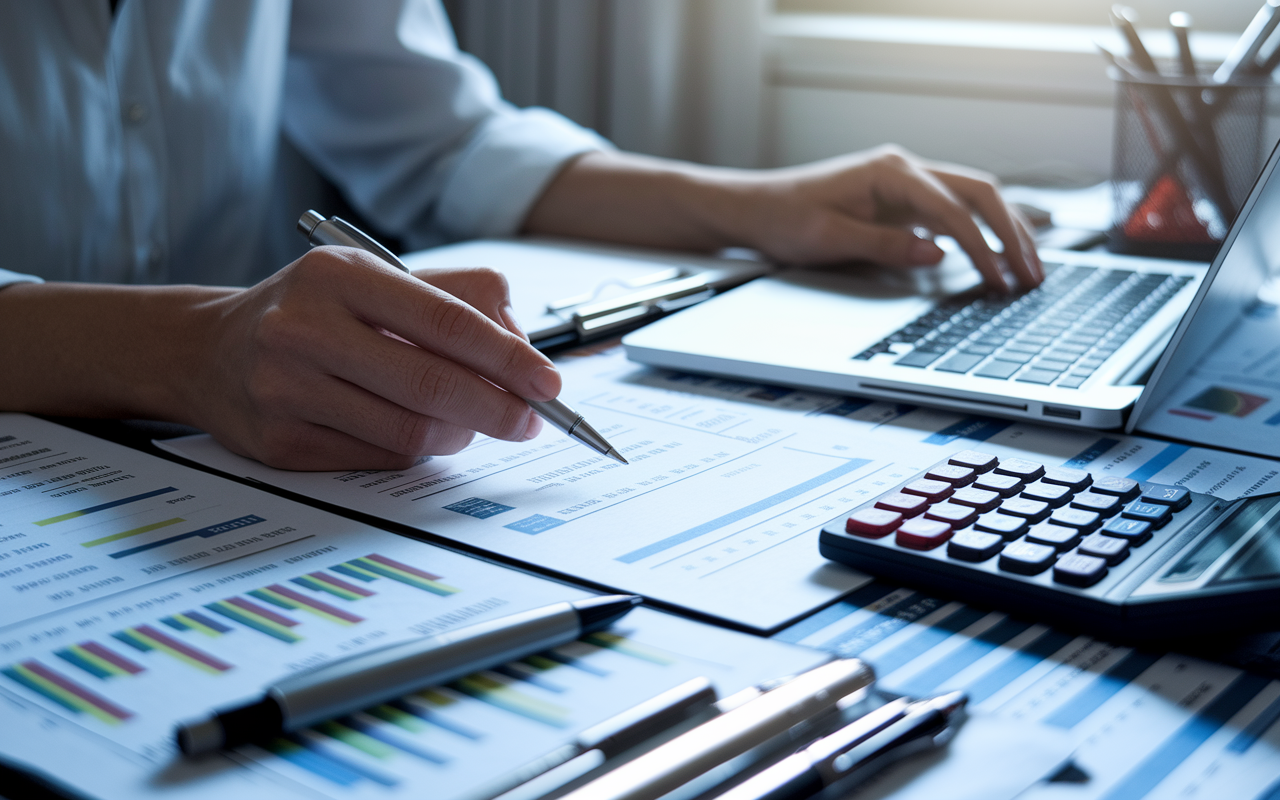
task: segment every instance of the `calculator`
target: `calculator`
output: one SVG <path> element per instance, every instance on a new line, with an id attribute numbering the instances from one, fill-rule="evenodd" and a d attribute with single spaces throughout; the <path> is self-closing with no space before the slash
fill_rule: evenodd
<path id="1" fill-rule="evenodd" d="M 965 449 L 824 526 L 820 536 L 821 555 L 859 570 L 973 603 L 1110 638 L 1139 641 L 1240 631 L 1280 629 L 1280 494 L 1225 501 L 1178 486 L 1136 481 L 1123 477 L 1093 475 L 1083 471 Z"/>

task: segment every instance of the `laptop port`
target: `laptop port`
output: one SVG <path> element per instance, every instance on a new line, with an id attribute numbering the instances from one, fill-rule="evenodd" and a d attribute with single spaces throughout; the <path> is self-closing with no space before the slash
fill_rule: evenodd
<path id="1" fill-rule="evenodd" d="M 1081 419 L 1081 411 L 1077 409 L 1062 408 L 1045 405 L 1042 409 L 1043 416 L 1077 420 Z"/>

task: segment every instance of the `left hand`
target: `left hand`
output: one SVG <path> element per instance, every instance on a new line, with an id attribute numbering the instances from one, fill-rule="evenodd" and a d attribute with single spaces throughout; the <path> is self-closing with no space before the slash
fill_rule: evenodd
<path id="1" fill-rule="evenodd" d="M 972 216 L 976 211 L 1003 242 L 1003 259 L 1024 290 L 1040 284 L 1045 274 L 1035 250 L 1032 227 L 1020 212 L 1003 202 L 993 176 L 960 166 L 927 162 L 897 147 L 887 146 L 796 167 L 759 172 L 744 184 L 746 202 L 740 207 L 743 231 L 753 246 L 773 259 L 785 263 L 808 264 L 864 259 L 892 266 L 914 266 L 939 263 L 944 253 L 935 244 L 912 233 L 913 226 L 923 226 L 933 233 L 952 236 L 968 254 L 988 285 L 1001 290 L 1009 288 L 1000 265 L 1000 256 L 988 246 Z"/>

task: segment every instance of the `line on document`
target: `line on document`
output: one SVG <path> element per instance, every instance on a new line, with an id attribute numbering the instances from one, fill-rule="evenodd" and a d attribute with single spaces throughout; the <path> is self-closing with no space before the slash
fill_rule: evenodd
<path id="1" fill-rule="evenodd" d="M 631 564 L 697 538 L 784 502 L 875 462 L 868 459 L 850 459 L 847 463 L 744 507 L 616 557 L 615 561 Z"/>
<path id="2" fill-rule="evenodd" d="M 664 488 L 675 485 L 686 480 L 704 475 L 713 467 L 717 468 L 733 463 L 738 460 L 760 452 L 769 447 L 782 442 L 795 434 L 789 434 L 788 436 L 773 442 L 766 443 L 752 450 L 733 458 L 715 465 L 707 465 L 707 469 L 661 484 L 638 494 L 632 494 L 613 503 L 593 509 L 579 516 L 567 521 L 577 521 L 598 512 L 603 511 Z"/>
<path id="3" fill-rule="evenodd" d="M 62 452 L 43 456 L 36 458 L 5 464 L 3 468 L 7 469 L 25 464 L 38 462 L 39 461 L 54 458 L 68 454 L 67 450 Z"/>
<path id="4" fill-rule="evenodd" d="M 106 519 L 91 521 L 81 527 L 60 529 L 57 534 L 66 537 L 86 531 L 96 527 L 107 526 L 118 523 L 129 518 L 151 513 L 161 509 L 155 507 L 151 508 L 143 508 L 139 510 Z M 210 506 L 191 510 L 184 508 L 184 512 L 190 517 L 213 509 L 220 508 L 222 504 L 215 504 Z"/>
<path id="5" fill-rule="evenodd" d="M 754 418 L 746 417 L 736 423 L 725 428 L 723 428 L 715 432 L 722 434 L 732 429 L 748 422 L 753 421 Z"/>
<path id="6" fill-rule="evenodd" d="M 663 416 L 663 420 L 669 420 L 672 418 L 685 413 L 695 406 L 686 406 L 675 410 Z"/>
<path id="7" fill-rule="evenodd" d="M 847 461 L 851 457 L 847 456 L 843 456 L 831 453 L 826 453 L 817 451 L 813 451 L 800 448 L 788 447 L 786 449 L 801 453 L 818 456 L 825 456 Z M 880 470 L 876 470 L 878 473 Z"/>
<path id="8" fill-rule="evenodd" d="M 680 424 L 666 419 L 647 416 L 615 408 L 611 406 L 594 405 L 589 401 L 584 401 L 582 405 L 616 413 L 623 414 L 651 422 L 658 422 L 672 425 L 681 429 L 718 436 L 740 442 L 745 440 L 740 438 L 726 435 L 720 432 L 708 431 L 698 427 Z M 753 417 L 743 421 L 753 421 Z"/>
<path id="9" fill-rule="evenodd" d="M 77 480 L 70 484 L 60 484 L 41 491 L 42 494 L 49 492 L 67 488 L 80 484 L 83 480 Z"/>

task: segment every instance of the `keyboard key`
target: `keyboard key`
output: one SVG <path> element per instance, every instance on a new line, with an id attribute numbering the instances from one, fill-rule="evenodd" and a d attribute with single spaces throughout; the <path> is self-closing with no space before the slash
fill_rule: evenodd
<path id="1" fill-rule="evenodd" d="M 1022 366 L 1021 362 L 999 359 L 995 359 L 973 373 L 975 376 L 999 379 L 1007 379 L 1017 372 Z"/>
<path id="2" fill-rule="evenodd" d="M 967 467 L 948 464 L 935 467 L 929 470 L 924 477 L 928 479 L 947 483 L 955 487 L 960 487 L 972 483 L 977 474 L 975 470 Z"/>
<path id="3" fill-rule="evenodd" d="M 1019 496 L 1027 499 L 1043 501 L 1053 508 L 1065 505 L 1071 496 L 1071 489 L 1065 486 L 1047 483 L 1042 480 L 1026 485 Z"/>
<path id="4" fill-rule="evenodd" d="M 998 474 L 1011 475 L 1027 482 L 1038 480 L 1046 473 L 1042 464 L 1019 458 L 1006 458 L 994 469 Z"/>
<path id="5" fill-rule="evenodd" d="M 1058 387 L 1072 389 L 1080 387 L 1088 378 L 1084 376 L 1076 376 L 1072 375 L 1061 379 L 1054 385 Z"/>
<path id="6" fill-rule="evenodd" d="M 1124 539 L 1113 537 L 1100 532 L 1091 534 L 1082 541 L 1078 548 L 1078 552 L 1082 554 L 1102 558 L 1107 561 L 1108 565 L 1114 566 L 1122 561 L 1128 556 L 1129 542 Z"/>
<path id="7" fill-rule="evenodd" d="M 897 529 L 904 519 L 902 514 L 892 511 L 872 507 L 861 509 L 850 515 L 846 522 L 846 532 L 867 538 L 880 538 Z"/>
<path id="8" fill-rule="evenodd" d="M 947 460 L 949 464 L 973 469 L 977 473 L 986 473 L 992 470 L 998 463 L 997 456 L 972 450 L 965 450 L 954 454 Z"/>
<path id="9" fill-rule="evenodd" d="M 1180 511 L 1190 504 L 1191 499 L 1190 492 L 1185 487 L 1159 484 L 1148 484 L 1141 494 L 1142 502 L 1169 506 L 1175 511 Z"/>
<path id="10" fill-rule="evenodd" d="M 1127 502 L 1138 496 L 1140 492 L 1140 486 L 1137 481 L 1127 478 L 1112 476 L 1103 476 L 1095 479 L 1091 488 L 1093 492 L 1114 495 Z"/>
<path id="11" fill-rule="evenodd" d="M 1088 534 L 1097 529 L 1101 522 L 1101 516 L 1096 512 L 1068 507 L 1055 510 L 1050 517 L 1050 523 L 1057 525 L 1072 528 L 1083 534 Z"/>
<path id="12" fill-rule="evenodd" d="M 1057 373 L 1061 373 L 1066 371 L 1071 368 L 1075 360 L 1061 360 L 1045 358 L 1041 358 L 1032 362 L 1032 367 L 1036 369 L 1051 371 Z"/>
<path id="13" fill-rule="evenodd" d="M 875 504 L 875 508 L 896 512 L 907 518 L 916 516 L 923 512 L 928 506 L 929 502 L 926 498 L 918 495 L 912 495 L 896 492 L 879 498 Z"/>
<path id="14" fill-rule="evenodd" d="M 1011 350 L 1006 348 L 997 352 L 993 357 L 997 360 L 1015 363 L 1020 366 L 1026 364 L 1033 358 L 1035 354 L 1016 350 Z"/>
<path id="15" fill-rule="evenodd" d="M 1084 492 L 1075 496 L 1070 503 L 1071 507 L 1095 512 L 1104 518 L 1112 516 L 1122 507 L 1122 503 L 1118 497 L 1092 492 Z"/>
<path id="16" fill-rule="evenodd" d="M 1055 562 L 1056 550 L 1050 546 L 1023 541 L 1018 541 L 1006 545 L 999 558 L 998 565 L 1000 569 L 1024 575 L 1032 575 L 1039 574 Z"/>
<path id="17" fill-rule="evenodd" d="M 991 558 L 999 553 L 1005 542 L 1004 538 L 998 534 L 979 531 L 972 528 L 968 528 L 957 533 L 948 541 L 947 554 L 952 558 L 969 562 L 980 562 Z"/>
<path id="18" fill-rule="evenodd" d="M 971 507 L 982 513 L 995 509 L 1002 499 L 1000 495 L 992 491 L 975 488 L 971 486 L 957 489 L 948 502 Z"/>
<path id="19" fill-rule="evenodd" d="M 985 354 L 974 354 L 961 352 L 953 355 L 935 367 L 936 371 L 959 373 L 967 373 L 979 364 L 985 358 Z"/>
<path id="20" fill-rule="evenodd" d="M 1047 483 L 1062 485 L 1068 487 L 1074 492 L 1080 491 L 1087 487 L 1092 481 L 1092 475 L 1085 471 L 1062 467 L 1048 467 L 1042 480 Z"/>
<path id="21" fill-rule="evenodd" d="M 1077 529 L 1065 527 L 1047 522 L 1043 522 L 1031 527 L 1025 536 L 1026 541 L 1050 546 L 1059 552 L 1064 552 L 1073 548 L 1080 542 L 1081 535 Z"/>
<path id="22" fill-rule="evenodd" d="M 972 507 L 956 504 L 952 502 L 944 502 L 932 505 L 924 514 L 924 518 L 949 523 L 955 530 L 968 526 L 978 517 L 978 511 Z"/>
<path id="23" fill-rule="evenodd" d="M 1044 385 L 1048 385 L 1057 380 L 1062 371 L 1056 371 L 1040 368 L 1033 368 L 1028 369 L 1019 376 L 1016 380 L 1019 382 L 1024 382 Z"/>
<path id="24" fill-rule="evenodd" d="M 903 366 L 923 368 L 931 364 L 943 355 L 941 352 L 929 352 L 921 349 L 917 349 L 896 361 L 895 364 Z"/>
<path id="25" fill-rule="evenodd" d="M 898 529 L 895 540 L 898 545 L 906 548 L 920 550 L 931 550 L 949 539 L 952 533 L 952 526 L 944 522 L 919 518 L 905 521 Z"/>
<path id="26" fill-rule="evenodd" d="M 918 479 L 901 488 L 901 492 L 924 497 L 931 502 L 940 501 L 950 496 L 954 491 L 951 484 L 941 481 L 925 479 Z"/>
<path id="27" fill-rule="evenodd" d="M 1040 522 L 1048 516 L 1050 511 L 1048 504 L 1042 501 L 1019 498 L 1007 499 L 1002 505 L 999 513 L 1025 518 L 1031 523 Z"/>
<path id="28" fill-rule="evenodd" d="M 1029 526 L 1028 521 L 1024 518 L 996 512 L 990 512 L 982 515 L 974 524 L 975 529 L 981 531 L 995 533 L 1002 536 L 1006 541 L 1011 541 L 1020 537 L 1026 532 Z"/>
<path id="29" fill-rule="evenodd" d="M 1058 560 L 1053 569 L 1053 578 L 1055 582 L 1080 588 L 1085 588 L 1093 585 L 1100 581 L 1109 572 L 1106 560 L 1102 558 L 1078 553 L 1070 553 Z"/>
<path id="30" fill-rule="evenodd" d="M 1169 506 L 1143 502 L 1139 500 L 1130 503 L 1120 512 L 1124 518 L 1150 522 L 1155 529 L 1162 527 L 1172 518 L 1172 512 Z"/>
<path id="31" fill-rule="evenodd" d="M 1153 526 L 1149 521 L 1119 517 L 1111 519 L 1103 528 L 1101 532 L 1109 536 L 1120 538 L 1129 542 L 1131 546 L 1137 547 L 1143 544 L 1151 538 Z"/>
<path id="32" fill-rule="evenodd" d="M 995 492 L 1003 497 L 1010 497 L 1020 492 L 1024 482 L 1015 476 L 995 474 L 986 474 L 978 477 L 973 485 L 974 488 Z"/>

